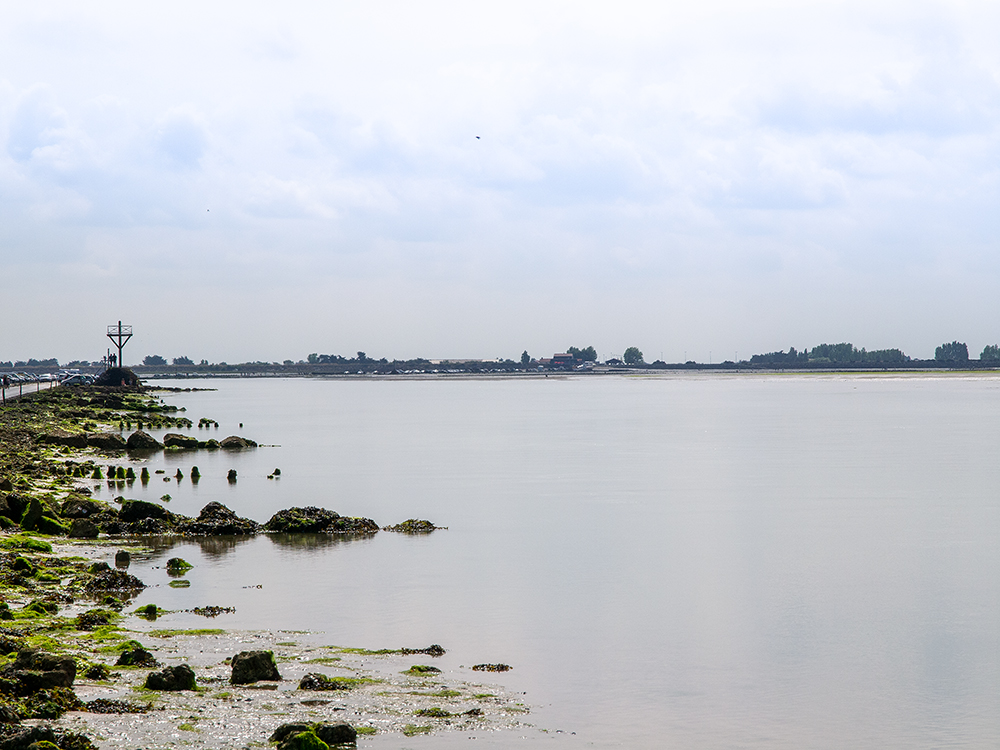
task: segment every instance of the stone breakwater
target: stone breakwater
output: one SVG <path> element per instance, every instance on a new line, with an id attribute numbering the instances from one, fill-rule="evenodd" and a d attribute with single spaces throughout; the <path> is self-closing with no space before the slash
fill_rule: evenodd
<path id="1" fill-rule="evenodd" d="M 217 442 L 169 432 L 161 444 L 142 429 L 187 429 L 193 425 L 175 409 L 140 388 L 52 389 L 0 408 L 0 651 L 0 718 L 0 749 L 158 748 L 184 744 L 196 747 L 234 747 L 275 743 L 284 750 L 354 743 L 358 734 L 391 733 L 410 735 L 456 730 L 470 733 L 523 728 L 527 706 L 503 688 L 478 684 L 470 668 L 456 663 L 439 668 L 413 662 L 417 653 L 434 660 L 446 658 L 442 646 L 369 650 L 322 645 L 319 635 L 167 628 L 173 613 L 151 604 L 133 610 L 131 603 L 146 585 L 127 571 L 131 556 L 153 553 L 142 546 L 143 535 L 241 535 L 263 533 L 377 534 L 377 522 L 311 506 L 284 509 L 263 522 L 240 517 L 221 503 L 210 503 L 194 518 L 171 512 L 159 504 L 119 497 L 111 504 L 91 498 L 87 484 L 102 480 L 125 489 L 143 478 L 107 463 L 117 456 L 152 450 L 253 450 L 255 442 L 236 436 Z M 384 530 L 423 534 L 438 528 L 428 521 L 413 518 Z M 213 618 L 232 612 L 231 608 L 208 605 L 187 611 Z M 168 572 L 191 566 L 178 558 L 167 562 Z M 125 535 L 132 551 L 116 550 Z"/>

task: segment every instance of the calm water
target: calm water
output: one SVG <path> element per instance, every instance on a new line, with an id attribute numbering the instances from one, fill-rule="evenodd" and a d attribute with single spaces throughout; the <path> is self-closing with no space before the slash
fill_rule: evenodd
<path id="1" fill-rule="evenodd" d="M 374 648 L 442 644 L 449 650 L 444 667 L 503 660 L 515 670 L 489 679 L 526 692 L 533 724 L 552 731 L 477 740 L 474 746 L 549 745 L 564 747 L 787 748 L 998 747 L 1000 733 L 1000 378 L 985 376 L 781 376 L 399 381 L 347 380 L 227 380 L 181 384 L 215 387 L 218 391 L 168 395 L 195 422 L 204 415 L 223 424 L 213 435 L 243 434 L 271 446 L 243 453 L 158 456 L 151 468 L 201 468 L 200 485 L 157 479 L 127 495 L 151 500 L 169 492 L 171 510 L 192 514 L 213 499 L 260 521 L 291 505 L 318 505 L 388 524 L 419 516 L 450 528 L 422 538 L 385 533 L 363 541 L 271 539 L 183 542 L 137 571 L 147 582 L 163 584 L 162 556 L 179 554 L 195 563 L 191 589 L 153 588 L 140 599 L 171 608 L 211 604 L 237 607 L 218 626 L 325 630 L 325 642 Z M 438 747 L 448 739 L 375 737 L 371 747 Z M 174 615 L 168 626 L 201 625 L 206 621 Z M 240 474 L 235 487 L 224 479 L 229 467 Z M 281 480 L 265 478 L 277 466 Z"/>

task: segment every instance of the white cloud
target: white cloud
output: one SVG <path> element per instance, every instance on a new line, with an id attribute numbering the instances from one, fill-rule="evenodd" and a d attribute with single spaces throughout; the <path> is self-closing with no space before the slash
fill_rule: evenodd
<path id="1" fill-rule="evenodd" d="M 660 324 L 659 304 L 667 296 L 703 312 L 684 316 L 692 338 L 740 338 L 773 349 L 856 316 L 828 302 L 840 295 L 859 296 L 858 321 L 873 320 L 887 306 L 925 306 L 926 279 L 946 268 L 955 295 L 998 274 L 996 203 L 1000 195 L 1000 61 L 997 12 L 988 4 L 759 3 L 572 4 L 301 5 L 283 9 L 256 3 L 177 4 L 169 11 L 112 4 L 13 8 L 0 36 L 0 132 L 0 250 L 25 264 L 54 262 L 135 282 L 143 267 L 169 274 L 186 262 L 237 298 L 243 289 L 293 286 L 297 278 L 340 291 L 351 281 L 408 289 L 427 344 L 372 326 L 365 334 L 423 353 L 448 347 L 446 334 L 426 333 L 448 315 L 435 307 L 434 295 L 491 298 L 523 306 L 566 284 L 576 291 L 539 321 L 513 322 L 510 337 L 559 337 L 567 321 L 586 321 L 598 332 L 631 327 L 671 344 L 687 335 Z M 942 316 L 977 330 L 985 329 L 983 309 L 941 297 Z M 610 312 L 622 294 L 635 298 L 644 321 Z M 32 288 L 0 280 L 0 293 L 28 299 Z M 801 310 L 778 332 L 772 307 Z M 458 353 L 479 354 L 472 339 L 454 343 Z M 66 305 L 88 298 L 67 285 Z M 283 307 L 292 316 L 300 297 L 290 292 Z M 917 317 L 898 345 L 926 324 Z M 273 357 L 257 349 L 225 357 Z"/>
<path id="2" fill-rule="evenodd" d="M 196 112 L 186 107 L 179 107 L 171 110 L 161 121 L 156 129 L 155 142 L 157 148 L 173 165 L 183 168 L 197 168 L 205 152 L 208 140 L 205 128 Z"/>

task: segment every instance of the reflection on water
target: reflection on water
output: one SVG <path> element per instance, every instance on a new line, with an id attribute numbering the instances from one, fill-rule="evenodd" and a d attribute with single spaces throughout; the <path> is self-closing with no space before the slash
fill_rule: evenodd
<path id="1" fill-rule="evenodd" d="M 278 547 L 287 550 L 299 550 L 305 552 L 311 552 L 329 549 L 371 539 L 375 534 L 313 534 L 301 533 L 297 534 L 285 533 L 267 534 L 267 538 Z"/>
<path id="2" fill-rule="evenodd" d="M 255 539 L 254 535 L 210 536 L 189 536 L 165 535 L 164 536 L 148 537 L 142 538 L 142 544 L 150 548 L 154 559 L 165 556 L 171 552 L 175 547 L 196 545 L 206 558 L 220 558 L 235 551 L 239 546 Z"/>
<path id="3" fill-rule="evenodd" d="M 259 535 L 191 536 L 167 535 L 144 537 L 136 541 L 151 550 L 151 558 L 155 560 L 166 556 L 179 546 L 197 546 L 207 559 L 220 558 L 234 552 L 243 544 L 265 538 L 279 548 L 287 550 L 298 550 L 307 553 L 370 540 L 375 534 L 272 533 L 263 533 Z"/>

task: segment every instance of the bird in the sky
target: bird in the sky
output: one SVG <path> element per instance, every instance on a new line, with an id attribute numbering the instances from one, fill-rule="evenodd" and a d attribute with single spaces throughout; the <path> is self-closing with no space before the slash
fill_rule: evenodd
<path id="1" fill-rule="evenodd" d="M 479 137 L 477 134 L 476 139 L 480 139 L 480 135 Z"/>

